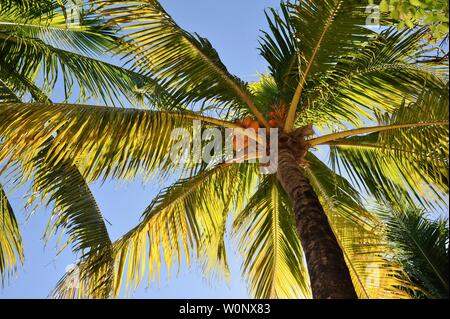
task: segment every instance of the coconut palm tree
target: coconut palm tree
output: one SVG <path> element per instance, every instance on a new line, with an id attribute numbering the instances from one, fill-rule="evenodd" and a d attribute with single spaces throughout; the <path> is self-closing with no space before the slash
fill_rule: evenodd
<path id="1" fill-rule="evenodd" d="M 227 222 L 232 218 L 231 232 L 243 257 L 243 273 L 254 297 L 375 298 L 406 298 L 412 284 L 398 262 L 392 256 L 395 252 L 381 220 L 365 208 L 364 197 L 370 196 L 379 201 L 394 202 L 400 193 L 409 202 L 431 207 L 446 207 L 448 190 L 448 85 L 445 58 L 431 61 L 425 58 L 430 53 L 423 30 L 374 32 L 363 26 L 367 15 L 358 1 L 340 0 L 282 2 L 279 9 L 266 11 L 269 28 L 260 38 L 260 52 L 269 65 L 269 72 L 254 83 L 247 83 L 229 73 L 209 41 L 180 27 L 156 0 L 88 2 L 103 27 L 120 29 L 122 37 L 114 39 L 113 53 L 125 60 L 125 69 L 113 68 L 132 81 L 116 89 L 133 103 L 145 99 L 148 109 L 113 107 L 108 100 L 101 106 L 66 100 L 56 103 L 36 98 L 30 102 L 5 100 L 0 107 L 1 161 L 16 169 L 24 180 L 32 180 L 35 196 L 53 202 L 55 209 L 48 235 L 60 230 L 66 231 L 75 251 L 81 252 L 78 286 L 73 287 L 73 272 L 62 278 L 53 292 L 54 297 L 118 297 L 121 287 L 135 288 L 145 276 L 150 281 L 157 279 L 163 262 L 170 271 L 172 264 L 199 262 L 207 276 L 229 275 L 225 245 Z M 241 128 L 240 120 L 251 117 L 261 129 L 276 126 L 279 130 L 278 168 L 276 174 L 266 175 L 260 173 L 258 162 L 245 161 L 239 164 L 220 159 L 213 163 L 173 162 L 169 155 L 176 142 L 171 137 L 174 128 L 193 129 L 193 120 L 200 120 L 205 127 Z M 147 178 L 157 175 L 163 178 L 179 173 L 180 179 L 160 192 L 145 211 L 138 225 L 113 243 L 109 240 L 103 218 L 87 185 L 96 180 Z M 97 69 L 89 79 L 93 96 L 99 81 L 116 92 L 114 83 L 107 82 L 110 76 Z M 331 165 L 327 165 L 315 155 L 315 149 L 330 148 Z M 312 137 L 312 127 L 322 135 Z M 84 74 L 76 80 L 83 86 Z"/>

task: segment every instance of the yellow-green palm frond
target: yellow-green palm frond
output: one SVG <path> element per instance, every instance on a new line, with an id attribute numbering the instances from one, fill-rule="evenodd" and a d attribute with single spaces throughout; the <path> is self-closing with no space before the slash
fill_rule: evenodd
<path id="1" fill-rule="evenodd" d="M 158 79 L 167 89 L 177 102 L 185 105 L 196 102 L 207 102 L 228 105 L 243 106 L 251 109 L 261 123 L 266 121 L 255 107 L 246 84 L 236 77 L 230 74 L 221 61 L 218 54 L 209 41 L 195 34 L 191 34 L 178 26 L 157 0 L 151 0 L 129 1 L 125 0 L 99 1 L 99 12 L 109 19 L 109 24 L 118 24 L 126 34 L 123 39 L 123 43 L 118 49 L 120 54 L 124 55 L 133 66 L 132 69 Z"/>
<path id="2" fill-rule="evenodd" d="M 334 233 L 342 250 L 351 275 L 356 292 L 360 298 L 382 299 L 409 298 L 406 288 L 410 288 L 412 284 L 401 268 L 392 257 L 395 251 L 386 238 L 386 230 L 380 220 L 373 214 L 369 212 L 360 204 L 356 190 L 343 178 L 335 173 L 316 157 L 309 153 L 308 158 L 311 162 L 311 166 L 305 169 L 305 173 L 319 197 Z"/>
<path id="3" fill-rule="evenodd" d="M 19 73 L 12 67 L 8 65 L 4 64 L 0 64 L 0 80 L 4 88 L 16 97 L 11 100 L 5 100 L 1 102 L 20 102 L 24 101 L 27 97 L 29 95 L 31 99 L 37 102 L 47 103 L 50 101 L 47 95 L 36 85 L 32 79 L 21 73 Z"/>
<path id="4" fill-rule="evenodd" d="M 429 123 L 429 125 L 391 130 L 361 136 L 351 137 L 330 142 L 332 146 L 332 156 L 335 164 L 345 170 L 352 178 L 355 183 L 381 201 L 388 200 L 394 202 L 400 193 L 411 201 L 416 200 L 426 205 L 446 207 L 448 203 L 445 196 L 448 192 L 449 151 L 448 144 L 449 139 L 448 116 L 448 90 L 443 90 L 440 95 L 433 92 L 424 92 L 417 102 L 409 104 L 404 104 L 393 113 L 389 114 L 378 115 L 380 125 L 391 125 L 407 123 Z M 433 125 L 433 121 L 443 121 L 448 125 Z"/>
<path id="5" fill-rule="evenodd" d="M 296 231 L 292 208 L 286 195 L 277 181 L 274 175 L 263 179 L 258 185 L 258 189 L 248 202 L 244 210 L 239 213 L 235 219 L 233 225 L 235 236 L 238 240 L 238 245 L 244 259 L 242 269 L 243 273 L 247 280 L 251 294 L 256 298 L 305 298 L 311 296 L 307 270 L 304 262 L 302 249 Z"/>
<path id="6" fill-rule="evenodd" d="M 387 239 L 387 230 L 381 221 L 373 218 L 371 226 L 366 228 L 342 217 L 339 213 L 332 212 L 327 214 L 338 241 L 343 250 L 346 262 L 350 271 L 354 286 L 359 298 L 366 299 L 410 299 L 408 289 L 415 289 L 415 285 L 407 275 L 401 265 L 392 257 L 396 252 L 393 246 Z"/>
<path id="7" fill-rule="evenodd" d="M 226 258 L 220 245 L 223 239 L 217 238 L 223 226 L 224 212 L 229 212 L 227 208 L 235 207 L 240 210 L 246 198 L 245 193 L 249 193 L 255 176 L 254 171 L 254 166 L 245 164 L 239 165 L 222 164 L 211 169 L 204 171 L 193 177 L 181 180 L 162 191 L 153 201 L 144 213 L 139 224 L 115 242 L 113 248 L 115 259 L 114 282 L 114 296 L 118 296 L 123 285 L 126 290 L 135 289 L 146 276 L 149 284 L 160 277 L 161 268 L 165 265 L 169 274 L 174 262 L 180 267 L 183 260 L 189 266 L 193 259 L 199 259 L 207 271 L 211 270 L 208 265 L 220 265 L 224 269 L 214 269 L 218 272 L 227 271 Z M 70 276 L 65 276 L 55 290 L 55 296 L 66 296 L 70 291 Z M 78 295 L 89 296 L 93 293 L 89 289 Z M 82 267 L 90 267 L 88 262 Z"/>
<path id="8" fill-rule="evenodd" d="M 253 164 L 241 164 L 241 168 L 237 168 L 237 176 L 228 182 L 229 186 L 224 185 L 227 189 L 223 196 L 223 202 L 224 208 L 221 214 L 213 214 L 214 222 L 214 229 L 209 232 L 202 232 L 201 245 L 199 259 L 201 263 L 203 272 L 206 278 L 219 279 L 224 277 L 227 281 L 230 277 L 230 272 L 227 260 L 227 253 L 225 243 L 225 236 L 228 230 L 228 226 L 230 212 L 234 212 L 241 211 L 247 203 L 256 186 L 256 174 L 257 166 Z"/>
<path id="9" fill-rule="evenodd" d="M 2 285 L 4 285 L 5 281 L 17 268 L 18 264 L 23 263 L 24 255 L 20 229 L 15 217 L 13 210 L 9 202 L 5 192 L 1 184 L 0 185 L 0 274 Z"/>
<path id="10" fill-rule="evenodd" d="M 188 112 L 183 113 L 90 106 L 63 104 L 15 103 L 2 103 L 0 107 L 0 134 L 5 140 L 0 149 L 0 161 L 7 159 L 20 160 L 25 166 L 32 161 L 45 146 L 49 137 L 55 136 L 46 157 L 48 161 L 56 165 L 62 162 L 74 163 L 88 182 L 101 178 L 132 178 L 140 174 L 147 178 L 154 173 L 164 174 L 179 168 L 182 164 L 173 162 L 170 157 L 172 146 L 178 142 L 177 136 L 171 137 L 174 128 L 185 128 L 192 131 L 193 120 L 201 120 L 207 125 L 222 126 L 233 125 L 226 122 L 201 116 Z M 32 172 L 32 165 L 28 171 Z"/>

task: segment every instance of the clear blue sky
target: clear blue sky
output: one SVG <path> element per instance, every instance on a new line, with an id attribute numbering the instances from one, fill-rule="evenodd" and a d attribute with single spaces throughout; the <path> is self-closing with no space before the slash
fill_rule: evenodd
<path id="1" fill-rule="evenodd" d="M 229 71 L 248 81 L 256 80 L 257 74 L 266 72 L 266 64 L 257 52 L 259 29 L 266 27 L 263 11 L 265 7 L 278 6 L 279 0 L 236 0 L 222 1 L 200 0 L 185 1 L 173 0 L 160 0 L 166 9 L 182 27 L 208 38 L 216 48 Z M 26 259 L 24 266 L 3 290 L 0 287 L 0 298 L 45 298 L 65 272 L 66 267 L 77 258 L 67 249 L 56 257 L 55 241 L 50 242 L 45 249 L 42 237 L 49 218 L 49 211 L 40 208 L 27 222 L 23 198 L 26 188 L 7 193 L 21 225 Z M 207 283 L 203 278 L 198 268 L 194 267 L 190 270 L 185 268 L 176 276 L 172 275 L 169 282 L 163 273 L 160 288 L 155 285 L 148 288 L 145 282 L 129 297 L 142 298 L 248 298 L 246 286 L 240 275 L 240 262 L 237 256 L 229 256 L 233 277 L 228 285 L 224 282 Z M 142 212 L 159 190 L 159 186 L 154 184 L 143 185 L 141 181 L 130 183 L 122 183 L 110 182 L 103 185 L 94 184 L 91 188 L 104 215 L 113 224 L 108 226 L 111 237 L 115 240 L 137 223 Z"/>
<path id="2" fill-rule="evenodd" d="M 258 74 L 267 72 L 266 62 L 260 57 L 257 50 L 259 30 L 266 27 L 263 11 L 265 7 L 278 7 L 279 0 L 234 0 L 222 1 L 200 0 L 183 1 L 177 0 L 160 0 L 162 4 L 181 26 L 190 31 L 194 31 L 209 39 L 219 53 L 229 71 L 247 81 L 257 80 Z M 23 210 L 25 187 L 8 195 L 21 225 L 25 249 L 26 260 L 24 266 L 8 284 L 0 292 L 0 298 L 45 298 L 63 275 L 67 266 L 77 259 L 68 248 L 56 257 L 55 241 L 51 241 L 44 250 L 42 236 L 49 218 L 49 212 L 41 208 L 26 222 L 27 212 Z M 169 282 L 163 272 L 160 288 L 155 284 L 148 288 L 144 281 L 138 290 L 127 297 L 143 298 L 249 298 L 245 282 L 241 278 L 239 257 L 233 254 L 233 247 L 227 242 L 232 275 L 229 284 L 218 281 L 208 284 L 203 278 L 201 272 L 196 266 L 189 270 L 185 266 L 177 276 L 173 274 Z M 145 185 L 140 180 L 128 183 L 110 182 L 103 185 L 95 184 L 90 186 L 104 215 L 111 224 L 108 228 L 112 240 L 116 239 L 138 223 L 141 214 L 162 187 L 153 183 Z M 318 156 L 326 160 L 326 149 Z"/>

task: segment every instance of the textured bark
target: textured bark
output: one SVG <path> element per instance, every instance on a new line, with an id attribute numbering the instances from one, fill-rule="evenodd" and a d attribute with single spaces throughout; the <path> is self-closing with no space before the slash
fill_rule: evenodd
<path id="1" fill-rule="evenodd" d="M 353 299 L 357 297 L 342 251 L 329 224 L 327 217 L 316 194 L 310 184 L 308 180 L 302 173 L 294 155 L 289 149 L 280 147 L 279 151 L 278 178 L 282 186 L 289 196 L 292 202 L 295 214 L 297 230 L 305 255 L 311 282 L 313 298 L 318 299 Z"/>

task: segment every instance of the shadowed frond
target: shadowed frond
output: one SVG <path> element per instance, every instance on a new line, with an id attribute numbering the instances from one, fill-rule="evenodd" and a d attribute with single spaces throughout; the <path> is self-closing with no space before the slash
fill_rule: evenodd
<path id="1" fill-rule="evenodd" d="M 12 208 L 6 196 L 6 194 L 1 184 L 0 185 L 0 274 L 2 285 L 4 285 L 5 281 L 17 268 L 18 264 L 23 263 L 24 255 L 21 236 L 19 226 L 17 222 Z"/>
<path id="2" fill-rule="evenodd" d="M 47 155 L 51 147 L 51 140 L 46 147 L 42 150 L 32 162 L 27 164 L 33 172 L 32 189 L 32 195 L 29 200 L 29 205 L 33 202 L 44 203 L 48 206 L 53 205 L 52 212 L 45 234 L 47 240 L 58 232 L 67 236 L 66 242 L 61 244 L 61 250 L 70 244 L 73 252 L 77 254 L 81 264 L 87 264 L 86 259 L 90 265 L 101 262 L 101 267 L 93 267 L 73 270 L 68 274 L 72 275 L 76 270 L 79 282 L 86 282 L 86 278 L 93 279 L 87 283 L 95 293 L 91 297 L 100 298 L 106 298 L 110 296 L 111 288 L 109 280 L 112 276 L 113 268 L 112 244 L 108 234 L 104 219 L 95 200 L 86 182 L 78 170 L 72 163 L 62 161 L 57 164 L 47 161 Z"/>
<path id="3" fill-rule="evenodd" d="M 104 220 L 95 200 L 88 186 L 75 166 L 62 162 L 57 165 L 46 161 L 46 154 L 50 148 L 49 146 L 34 160 L 33 189 L 33 195 L 30 201 L 42 196 L 41 202 L 53 203 L 54 207 L 49 226 L 46 232 L 46 237 L 49 237 L 59 231 L 64 231 L 67 235 L 69 240 L 72 244 L 73 251 L 87 253 L 91 250 L 95 250 L 111 244 L 109 238 Z"/>
<path id="4" fill-rule="evenodd" d="M 265 124 L 265 120 L 254 104 L 246 84 L 236 77 L 230 74 L 221 61 L 216 51 L 208 40 L 195 34 L 191 34 L 179 27 L 159 3 L 155 0 L 128 1 L 124 0 L 115 0 L 111 1 L 101 1 L 99 5 L 101 14 L 109 19 L 109 24 L 118 24 L 127 33 L 123 40 L 123 44 L 118 49 L 120 54 L 124 55 L 138 72 L 156 78 L 163 84 L 174 99 L 182 104 L 188 104 L 196 102 L 212 102 L 227 105 L 231 104 L 236 107 L 243 106 L 249 108 L 257 118 L 259 122 Z"/>
<path id="5" fill-rule="evenodd" d="M 381 217 L 387 226 L 387 232 L 389 240 L 393 243 L 398 251 L 396 257 L 415 283 L 420 289 L 418 293 L 419 297 L 422 293 L 426 298 L 448 298 L 449 294 L 449 252 L 448 248 L 449 240 L 449 235 L 448 220 L 441 219 L 435 220 L 430 220 L 422 209 L 407 205 L 405 202 L 401 211 L 397 209 L 378 208 L 378 212 Z"/>
<path id="6" fill-rule="evenodd" d="M 363 126 L 367 121 L 376 121 L 374 113 L 381 112 L 393 112 L 405 99 L 409 102 L 416 101 L 423 89 L 440 91 L 446 84 L 445 75 L 449 67 L 444 63 L 426 64 L 420 63 L 423 55 L 427 53 L 430 49 L 423 40 L 426 34 L 425 30 L 419 30 L 411 32 L 404 31 L 400 32 L 393 29 L 387 29 L 378 35 L 360 49 L 349 52 L 349 56 L 341 58 L 334 68 L 304 92 L 307 109 L 298 117 L 303 120 L 309 117 L 328 126 L 338 124 L 342 125 L 342 120 L 357 126 Z"/>
<path id="7" fill-rule="evenodd" d="M 258 185 L 258 189 L 248 202 L 245 208 L 236 217 L 233 224 L 234 235 L 238 240 L 239 249 L 244 259 L 242 269 L 243 273 L 247 278 L 249 289 L 253 297 L 258 298 L 305 298 L 310 297 L 310 291 L 307 268 L 304 262 L 302 249 L 296 232 L 294 219 L 290 202 L 275 177 L 273 175 L 262 180 Z"/>
<path id="8" fill-rule="evenodd" d="M 103 101 L 107 104 L 114 104 L 123 105 L 124 100 L 135 103 L 140 102 L 138 88 L 145 85 L 154 86 L 151 80 L 135 73 L 100 60 L 117 42 L 117 27 L 106 26 L 104 21 L 94 10 L 92 5 L 77 3 L 70 1 L 55 1 L 43 12 L 39 12 L 39 7 L 26 8 L 18 7 L 14 10 L 5 10 L 0 13 L 0 78 L 11 85 L 17 85 L 17 81 L 33 83 L 38 86 L 41 92 L 50 96 L 59 82 L 63 87 L 63 98 L 67 100 L 77 98 L 83 101 L 92 98 Z M 35 101 L 41 101 L 38 95 L 32 89 L 30 93 Z"/>
<path id="9" fill-rule="evenodd" d="M 331 226 L 342 250 L 351 275 L 354 286 L 359 298 L 381 299 L 408 298 L 409 296 L 405 289 L 412 286 L 401 267 L 392 257 L 395 251 L 386 238 L 386 231 L 381 222 L 376 216 L 365 209 L 354 196 L 358 194 L 345 179 L 335 173 L 317 158 L 310 154 L 307 159 L 311 161 L 311 165 L 305 172 L 321 201 Z"/>
<path id="10" fill-rule="evenodd" d="M 11 89 L 9 85 L 0 77 L 0 103 L 7 102 L 11 102 L 15 103 L 20 102 L 20 99 L 15 91 Z"/>

